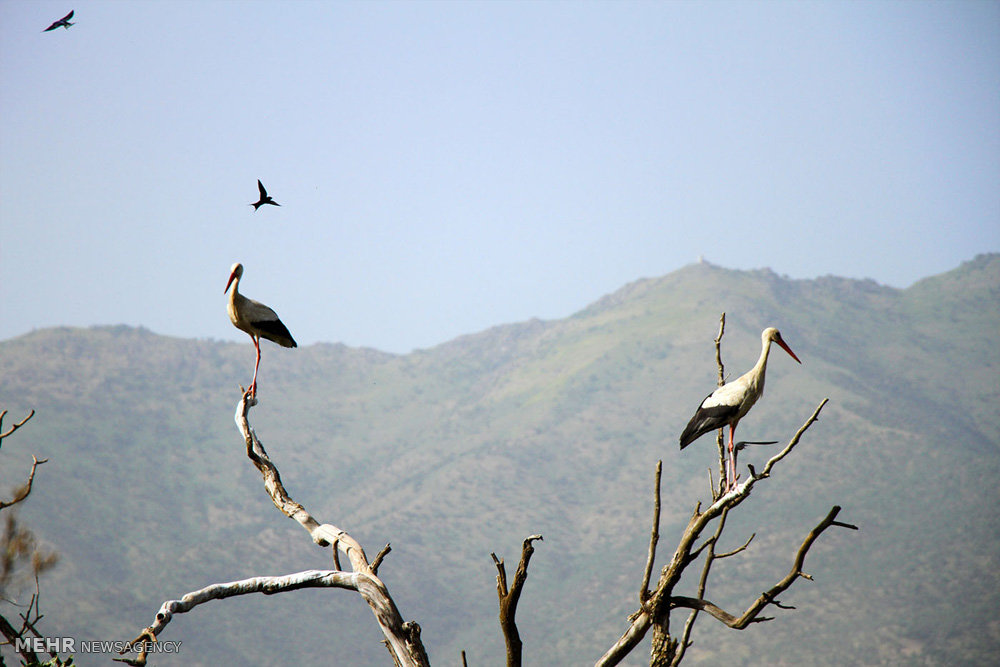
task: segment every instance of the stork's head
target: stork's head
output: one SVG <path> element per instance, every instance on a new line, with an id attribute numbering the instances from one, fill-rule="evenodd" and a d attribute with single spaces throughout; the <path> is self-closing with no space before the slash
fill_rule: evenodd
<path id="1" fill-rule="evenodd" d="M 232 265 L 230 275 L 225 288 L 224 293 L 228 291 L 231 285 L 234 281 L 238 281 L 241 277 L 243 273 L 243 267 L 241 263 L 237 262 Z"/>
<path id="2" fill-rule="evenodd" d="M 801 364 L 800 360 L 791 349 L 784 341 L 778 329 L 771 327 L 764 330 L 762 334 L 762 339 L 765 343 L 770 342 L 776 343 L 782 348 L 796 361 Z"/>

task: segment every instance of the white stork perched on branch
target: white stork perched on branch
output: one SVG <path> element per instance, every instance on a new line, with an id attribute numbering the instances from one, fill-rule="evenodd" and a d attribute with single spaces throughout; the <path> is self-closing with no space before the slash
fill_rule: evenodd
<path id="1" fill-rule="evenodd" d="M 243 274 L 243 265 L 237 261 L 231 268 L 231 272 L 225 291 L 229 291 L 230 285 L 232 285 L 227 307 L 228 315 L 234 326 L 250 335 L 254 343 L 256 351 L 256 360 L 254 374 L 249 390 L 251 396 L 256 396 L 257 374 L 260 361 L 260 352 L 259 339 L 263 337 L 287 348 L 296 348 L 297 344 L 286 327 L 271 308 L 261 303 L 243 296 L 238 292 L 239 282 Z"/>
<path id="2" fill-rule="evenodd" d="M 736 426 L 763 394 L 765 379 L 765 373 L 771 342 L 776 343 L 801 365 L 800 360 L 783 340 L 779 331 L 772 327 L 762 331 L 762 349 L 759 359 L 752 369 L 737 379 L 718 388 L 701 402 L 696 412 L 679 438 L 681 450 L 702 435 L 729 425 L 727 480 L 727 491 L 736 486 L 736 451 L 733 440 Z"/>

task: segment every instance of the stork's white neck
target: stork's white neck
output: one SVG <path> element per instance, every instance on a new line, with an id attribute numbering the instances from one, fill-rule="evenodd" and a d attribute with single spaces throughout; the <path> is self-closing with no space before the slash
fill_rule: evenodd
<path id="1" fill-rule="evenodd" d="M 767 337 L 762 337 L 762 349 L 759 357 L 755 365 L 747 375 L 750 383 L 755 387 L 758 397 L 763 394 L 766 366 L 772 341 Z"/>
<path id="2" fill-rule="evenodd" d="M 754 367 L 754 371 L 759 374 L 763 374 L 768 358 L 772 340 L 766 337 L 762 337 L 762 349 L 758 360 Z"/>

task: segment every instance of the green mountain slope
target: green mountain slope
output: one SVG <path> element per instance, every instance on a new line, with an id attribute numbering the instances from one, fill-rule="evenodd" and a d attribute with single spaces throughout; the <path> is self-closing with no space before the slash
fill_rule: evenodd
<path id="1" fill-rule="evenodd" d="M 743 272 L 698 263 L 661 278 L 636 281 L 569 318 L 501 326 L 404 356 L 324 344 L 288 351 L 266 344 L 253 423 L 293 496 L 316 516 L 349 530 L 372 554 L 389 541 L 394 549 L 380 570 L 406 619 L 418 621 L 434 664 L 458 664 L 462 648 L 473 665 L 502 664 L 491 551 L 516 562 L 523 537 L 541 532 L 518 614 L 527 665 L 589 664 L 617 639 L 635 605 L 649 531 L 653 467 L 664 459 L 661 554 L 665 557 L 697 501 L 707 499 L 707 471 L 717 456 L 709 436 L 679 453 L 676 438 L 700 400 L 715 385 L 714 339 L 721 310 L 729 314 L 723 356 L 732 378 L 754 364 L 763 327 L 777 325 L 804 364 L 776 351 L 768 367 L 767 394 L 739 427 L 744 439 L 787 439 L 825 396 L 832 400 L 793 457 L 730 520 L 728 548 L 758 532 L 749 552 L 717 566 L 708 596 L 736 612 L 786 572 L 797 544 L 834 503 L 862 531 L 826 533 L 806 561 L 815 582 L 800 581 L 781 601 L 799 609 L 776 612 L 777 620 L 737 633 L 703 617 L 686 665 L 985 664 L 1000 651 L 1000 627 L 991 621 L 1000 603 L 1000 490 L 1000 422 L 995 335 L 1000 326 L 1000 255 L 986 255 L 903 290 L 838 277 L 795 282 L 766 270 Z M 252 345 L 176 339 L 124 327 L 40 330 L 0 344 L 0 406 L 16 417 L 34 407 L 38 415 L 0 449 L 0 472 L 7 487 L 23 479 L 32 453 L 49 459 L 21 516 L 63 556 L 60 566 L 42 582 L 46 626 L 83 639 L 129 638 L 150 621 L 162 602 L 213 582 L 332 566 L 297 525 L 279 515 L 263 492 L 232 421 L 240 384 L 250 381 Z M 335 664 L 384 664 L 388 659 L 366 605 L 344 591 L 307 591 L 213 603 L 174 618 L 164 638 L 183 640 L 181 664 L 290 664 L 333 655 Z M 769 454 L 751 451 L 740 462 L 760 463 Z M 81 664 L 105 664 L 94 656 L 79 656 Z M 645 664 L 645 647 L 628 664 Z"/>

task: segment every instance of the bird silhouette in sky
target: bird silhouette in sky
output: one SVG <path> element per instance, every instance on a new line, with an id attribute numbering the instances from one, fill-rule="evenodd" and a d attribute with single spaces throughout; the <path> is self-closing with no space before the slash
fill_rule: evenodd
<path id="1" fill-rule="evenodd" d="M 260 197 L 258 201 L 249 205 L 254 206 L 255 211 L 261 206 L 265 204 L 269 204 L 277 206 L 281 205 L 277 203 L 267 194 L 267 192 L 265 188 L 258 178 L 258 186 Z"/>
<path id="2" fill-rule="evenodd" d="M 59 20 L 54 22 L 47 28 L 43 32 L 47 31 L 51 31 L 56 29 L 62 27 L 68 30 L 69 27 L 74 24 L 69 21 L 74 15 L 74 10 L 71 10 L 66 16 Z"/>

